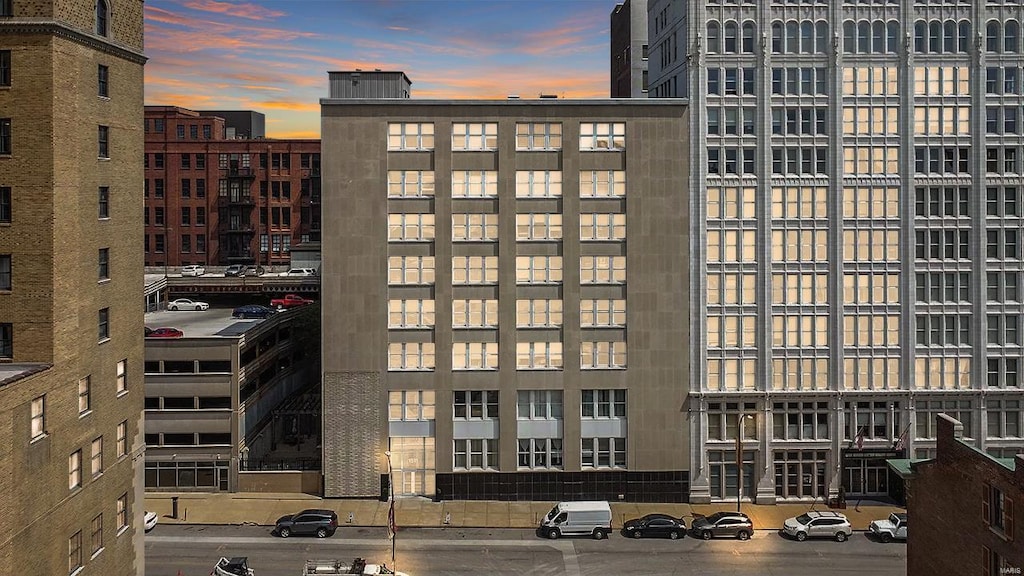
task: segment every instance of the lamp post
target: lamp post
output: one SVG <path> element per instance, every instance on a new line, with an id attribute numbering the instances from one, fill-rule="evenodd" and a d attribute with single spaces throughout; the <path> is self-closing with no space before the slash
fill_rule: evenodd
<path id="1" fill-rule="evenodd" d="M 392 546 L 391 554 L 392 560 L 392 568 L 397 574 L 396 549 L 396 536 L 395 507 L 393 472 L 390 451 L 385 451 L 388 467 L 388 473 L 390 500 L 388 519 L 388 531 L 391 538 Z"/>
<path id="2" fill-rule="evenodd" d="M 738 427 L 736 441 L 736 446 L 737 484 L 737 512 L 741 512 L 741 503 L 743 487 L 743 452 L 742 448 L 744 425 L 745 420 L 754 416 L 751 414 L 743 413 L 738 416 Z"/>

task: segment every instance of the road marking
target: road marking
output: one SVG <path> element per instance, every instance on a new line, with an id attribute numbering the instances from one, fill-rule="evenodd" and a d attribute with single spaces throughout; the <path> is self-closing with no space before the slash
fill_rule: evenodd
<path id="1" fill-rule="evenodd" d="M 401 548 L 408 550 L 428 550 L 443 547 L 466 547 L 478 549 L 492 547 L 551 548 L 561 553 L 566 576 L 581 576 L 578 558 L 574 544 L 568 541 L 492 540 L 484 540 L 462 539 L 458 540 L 436 539 L 410 539 L 402 541 Z M 295 545 L 293 540 L 276 538 L 258 537 L 181 536 L 146 535 L 145 543 L 192 544 L 207 544 L 221 550 L 230 545 L 254 545 L 258 546 L 275 545 Z M 378 539 L 347 539 L 325 538 L 323 539 L 302 539 L 302 542 L 313 546 L 336 547 L 391 547 L 391 541 Z"/>

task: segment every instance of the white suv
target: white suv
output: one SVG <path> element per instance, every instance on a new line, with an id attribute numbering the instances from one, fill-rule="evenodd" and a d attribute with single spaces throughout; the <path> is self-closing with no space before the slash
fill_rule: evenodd
<path id="1" fill-rule="evenodd" d="M 810 511 L 794 518 L 787 519 L 784 524 L 783 532 L 799 541 L 803 541 L 810 537 L 822 537 L 833 538 L 839 542 L 846 541 L 853 531 L 850 523 L 846 516 L 840 513 L 829 511 Z"/>

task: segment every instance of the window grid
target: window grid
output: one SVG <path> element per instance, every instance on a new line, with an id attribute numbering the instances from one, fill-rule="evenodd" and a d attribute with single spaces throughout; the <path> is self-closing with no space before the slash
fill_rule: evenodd
<path id="1" fill-rule="evenodd" d="M 452 328 L 494 328 L 498 326 L 498 300 L 494 299 L 483 300 L 477 299 L 457 299 L 452 301 Z"/>
<path id="2" fill-rule="evenodd" d="M 562 325 L 563 319 L 563 302 L 559 299 L 520 299 L 516 301 L 517 313 L 517 327 L 557 327 Z"/>
<path id="3" fill-rule="evenodd" d="M 620 150 L 625 148 L 625 123 L 580 123 L 579 147 L 581 151 L 596 150 Z"/>
<path id="4" fill-rule="evenodd" d="M 517 358 L 517 370 L 548 369 L 559 369 L 563 367 L 562 342 L 517 342 L 516 350 Z"/>
<path id="5" fill-rule="evenodd" d="M 389 347 L 389 371 L 417 370 L 432 371 L 435 366 L 435 347 L 433 342 L 390 342 Z"/>
<path id="6" fill-rule="evenodd" d="M 517 150 L 558 150 L 562 148 L 562 123 L 516 123 L 516 144 Z"/>
<path id="7" fill-rule="evenodd" d="M 625 369 L 627 365 L 627 346 L 625 341 L 609 342 L 599 342 L 583 341 L 581 345 L 581 369 Z"/>
<path id="8" fill-rule="evenodd" d="M 562 196 L 562 172 L 549 170 L 516 171 L 516 198 L 550 198 Z"/>

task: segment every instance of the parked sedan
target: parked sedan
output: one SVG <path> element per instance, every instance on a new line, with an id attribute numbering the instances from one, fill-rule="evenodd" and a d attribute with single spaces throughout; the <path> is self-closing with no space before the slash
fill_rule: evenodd
<path id="1" fill-rule="evenodd" d="M 179 299 L 169 302 L 168 309 L 172 311 L 182 310 L 201 311 L 209 309 L 210 306 L 207 302 L 196 301 L 182 298 L 184 299 Z"/>
<path id="2" fill-rule="evenodd" d="M 664 514 L 649 514 L 639 518 L 626 521 L 623 526 L 622 532 L 624 536 L 635 538 L 652 537 L 666 537 L 672 539 L 677 539 L 684 536 L 686 532 L 686 527 L 683 519 Z"/>
<path id="3" fill-rule="evenodd" d="M 160 327 L 153 330 L 146 335 L 147 338 L 180 338 L 184 335 L 182 331 L 178 329 L 169 327 Z"/>
<path id="4" fill-rule="evenodd" d="M 181 272 L 182 277 L 197 277 L 205 275 L 205 268 L 200 265 L 187 265 L 182 267 Z"/>
<path id="5" fill-rule="evenodd" d="M 275 313 L 274 310 L 265 306 L 254 304 L 237 307 L 233 310 L 232 317 L 245 319 L 254 318 L 260 319 L 267 318 Z"/>
<path id="6" fill-rule="evenodd" d="M 720 511 L 708 516 L 696 515 L 691 525 L 691 530 L 693 534 L 706 540 L 716 536 L 726 536 L 746 540 L 750 538 L 753 532 L 752 522 L 746 514 L 735 512 L 724 512 Z"/>

